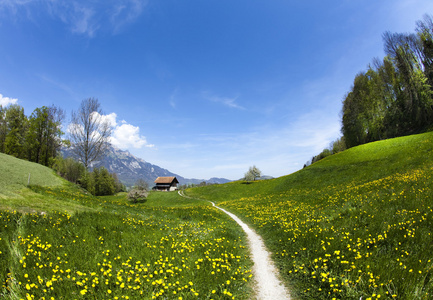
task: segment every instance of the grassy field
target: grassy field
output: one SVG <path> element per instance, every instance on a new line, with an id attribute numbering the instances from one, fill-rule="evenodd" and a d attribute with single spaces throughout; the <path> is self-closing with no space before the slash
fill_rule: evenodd
<path id="1" fill-rule="evenodd" d="M 110 197 L 94 197 L 56 177 L 48 168 L 40 171 L 45 181 L 32 176 L 39 185 L 28 185 L 14 170 L 20 168 L 26 171 L 36 166 L 6 156 L 8 164 L 21 166 L 10 169 L 11 177 L 1 177 L 0 180 L 12 180 L 0 185 L 2 194 L 0 216 L 0 298 L 5 299 L 232 299 L 248 299 L 252 294 L 251 283 L 251 262 L 245 248 L 244 234 L 229 217 L 202 201 L 185 200 L 176 193 L 151 193 L 146 202 L 134 204 L 127 202 L 125 193 Z M 0 168 L 10 168 L 1 163 Z"/>
<path id="2" fill-rule="evenodd" d="M 25 190 L 28 184 L 50 186 L 57 186 L 62 184 L 63 180 L 55 175 L 53 170 L 50 169 L 38 164 L 29 162 L 23 160 L 19 160 L 11 156 L 1 153 L 0 154 L 0 199 L 17 198 L 21 198 L 20 194 Z"/>
<path id="3" fill-rule="evenodd" d="M 251 183 L 235 182 L 223 185 L 191 189 L 186 191 L 187 195 L 210 200 L 235 213 L 259 232 L 272 252 L 284 279 L 297 299 L 403 299 L 433 299 L 432 261 L 433 245 L 433 196 L 432 192 L 433 160 L 433 133 L 418 135 L 377 142 L 350 149 L 322 160 L 294 174 L 276 179 Z"/>
<path id="4" fill-rule="evenodd" d="M 50 169 L 0 154 L 0 298 L 10 299 L 250 299 L 253 295 L 251 277 L 251 261 L 245 248 L 246 243 L 244 233 L 231 219 L 205 201 L 182 198 L 176 193 L 153 192 L 145 202 L 133 204 L 127 201 L 125 193 L 110 197 L 95 197 L 57 177 Z M 262 235 L 295 299 L 431 299 L 433 291 L 432 275 L 433 231 L 433 134 L 429 133 L 373 143 L 351 149 L 325 159 L 289 176 L 248 184 L 237 182 L 187 190 L 187 195 L 210 200 L 238 215 Z M 32 178 L 28 186 L 28 172 Z"/>

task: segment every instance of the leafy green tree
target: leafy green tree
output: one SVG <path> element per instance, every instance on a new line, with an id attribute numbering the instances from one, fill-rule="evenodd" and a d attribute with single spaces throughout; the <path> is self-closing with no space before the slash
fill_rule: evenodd
<path id="1" fill-rule="evenodd" d="M 421 44 L 421 59 L 424 70 L 425 75 L 427 79 L 427 83 L 433 88 L 433 19 L 431 15 L 425 14 L 422 20 L 418 21 L 416 30 L 420 40 Z"/>
<path id="2" fill-rule="evenodd" d="M 61 137 L 63 133 L 61 130 L 61 126 L 64 115 L 63 110 L 60 109 L 54 106 L 48 107 L 43 106 L 43 107 L 35 109 L 29 119 L 29 127 L 26 136 L 26 147 L 28 158 L 31 161 L 39 163 L 48 166 L 52 160 L 56 157 L 61 144 Z"/>
<path id="3" fill-rule="evenodd" d="M 403 130 L 404 134 L 408 134 L 418 132 L 429 125 L 432 116 L 431 97 L 431 87 L 428 83 L 428 80 L 421 68 L 422 51 L 420 49 L 420 42 L 419 37 L 414 34 L 402 34 L 386 32 L 384 35 L 385 51 L 391 58 L 395 66 L 403 88 L 399 94 L 397 100 L 397 104 L 404 113 L 399 115 L 399 125 Z"/>
<path id="4" fill-rule="evenodd" d="M 116 173 L 112 173 L 111 176 L 113 177 L 115 188 L 115 193 L 123 192 L 126 191 L 126 187 L 119 179 Z"/>
<path id="5" fill-rule="evenodd" d="M 5 143 L 7 132 L 6 112 L 6 110 L 7 109 L 0 105 L 0 152 L 3 153 L 5 152 Z"/>
<path id="6" fill-rule="evenodd" d="M 98 196 L 113 195 L 115 192 L 115 184 L 114 179 L 106 168 L 102 167 L 100 168 L 95 168 L 90 174 L 92 186 L 91 185 L 90 191 L 93 195 Z"/>
<path id="7" fill-rule="evenodd" d="M 26 131 L 27 129 L 27 118 L 24 113 L 24 108 L 18 105 L 10 105 L 6 110 L 6 114 L 5 118 L 6 122 L 6 133 L 4 145 L 5 153 L 14 156 L 18 158 L 25 158 L 25 147 L 24 149 Z"/>
<path id="8" fill-rule="evenodd" d="M 346 150 L 347 146 L 346 145 L 344 136 L 343 136 L 332 143 L 332 154 L 335 154 L 343 151 Z"/>
<path id="9" fill-rule="evenodd" d="M 76 183 L 81 183 L 82 179 L 86 177 L 87 170 L 82 163 L 76 161 L 70 157 L 65 159 L 60 156 L 57 156 L 53 165 L 53 169 L 56 170 L 59 175 L 71 182 Z"/>

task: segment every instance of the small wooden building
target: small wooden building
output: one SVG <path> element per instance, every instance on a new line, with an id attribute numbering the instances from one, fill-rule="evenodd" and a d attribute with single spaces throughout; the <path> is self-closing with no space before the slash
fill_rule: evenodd
<path id="1" fill-rule="evenodd" d="M 153 189 L 161 191 L 172 191 L 177 190 L 177 186 L 179 183 L 176 177 L 159 177 L 154 181 L 156 185 L 153 188 Z"/>

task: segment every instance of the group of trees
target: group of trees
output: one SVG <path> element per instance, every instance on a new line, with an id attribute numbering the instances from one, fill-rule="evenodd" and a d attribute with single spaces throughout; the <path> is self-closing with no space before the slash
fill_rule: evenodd
<path id="1" fill-rule="evenodd" d="M 110 124 L 105 120 L 98 100 L 93 98 L 89 98 L 82 101 L 77 112 L 72 112 L 71 122 L 69 126 L 69 140 L 62 140 L 62 124 L 65 118 L 65 114 L 63 110 L 55 106 L 36 108 L 28 118 L 25 114 L 24 108 L 16 104 L 10 105 L 6 107 L 0 106 L 0 152 L 33 162 L 54 168 L 63 178 L 80 185 L 94 195 L 110 195 L 126 189 L 115 173 L 111 174 L 104 168 L 89 170 L 91 163 L 102 156 L 107 148 L 111 131 Z M 78 162 L 71 158 L 63 159 L 60 153 L 61 145 L 69 145 L 78 160 Z"/>
<path id="2" fill-rule="evenodd" d="M 126 191 L 126 187 L 119 180 L 116 173 L 110 173 L 105 167 L 95 168 L 91 171 L 90 171 L 85 167 L 83 163 L 77 161 L 70 157 L 65 159 L 61 156 L 57 156 L 52 167 L 59 175 L 71 182 L 78 184 L 92 194 L 98 196 L 112 195 L 122 191 Z"/>
<path id="3" fill-rule="evenodd" d="M 36 108 L 28 118 L 24 113 L 24 108 L 15 104 L 7 107 L 0 106 L 0 152 L 41 164 L 47 166 L 51 165 L 59 150 L 62 142 L 61 137 L 63 133 L 61 129 L 62 122 L 64 118 L 64 111 L 55 106 Z"/>
<path id="4" fill-rule="evenodd" d="M 426 14 L 422 20 L 417 22 L 416 33 L 408 34 L 386 32 L 383 36 L 386 57 L 381 61 L 375 59 L 365 72 L 361 72 L 355 77 L 353 86 L 344 99 L 342 113 L 342 130 L 347 148 L 373 141 L 388 138 L 422 132 L 432 128 L 433 122 L 433 18 Z"/>

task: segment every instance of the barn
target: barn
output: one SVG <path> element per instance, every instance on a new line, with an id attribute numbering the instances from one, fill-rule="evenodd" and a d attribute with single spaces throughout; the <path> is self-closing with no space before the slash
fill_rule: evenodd
<path id="1" fill-rule="evenodd" d="M 177 186 L 179 183 L 176 177 L 159 177 L 153 182 L 156 184 L 153 188 L 153 189 L 161 191 L 172 191 L 177 190 Z"/>

